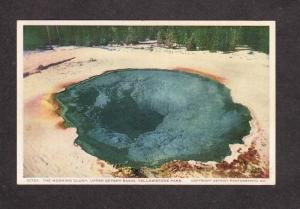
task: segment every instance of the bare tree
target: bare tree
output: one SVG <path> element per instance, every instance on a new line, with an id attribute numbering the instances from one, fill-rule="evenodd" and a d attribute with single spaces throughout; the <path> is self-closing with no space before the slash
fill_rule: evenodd
<path id="1" fill-rule="evenodd" d="M 51 41 L 51 37 L 49 27 L 50 26 L 46 26 L 46 29 L 48 37 L 48 43 L 51 48 L 52 46 Z"/>
<path id="2" fill-rule="evenodd" d="M 61 39 L 58 26 L 55 26 L 58 37 L 58 43 L 60 46 L 61 42 Z"/>

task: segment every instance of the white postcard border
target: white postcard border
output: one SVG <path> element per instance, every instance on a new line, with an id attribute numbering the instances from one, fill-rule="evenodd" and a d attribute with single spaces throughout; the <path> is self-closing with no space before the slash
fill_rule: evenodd
<path id="1" fill-rule="evenodd" d="M 276 45 L 275 42 L 276 36 L 275 21 L 147 21 L 141 20 L 137 21 L 111 20 L 106 21 L 92 20 L 18 20 L 17 23 L 17 184 L 20 185 L 276 185 L 275 175 L 276 177 L 276 121 L 276 89 L 275 85 L 276 79 L 275 62 L 275 49 Z M 269 178 L 105 178 L 100 177 L 86 178 L 51 178 L 47 177 L 43 178 L 24 178 L 23 175 L 23 25 L 100 25 L 123 26 L 129 25 L 140 26 L 156 26 L 160 25 L 171 26 L 269 26 L 270 31 L 269 46 L 269 67 L 270 71 L 269 78 L 269 128 Z"/>

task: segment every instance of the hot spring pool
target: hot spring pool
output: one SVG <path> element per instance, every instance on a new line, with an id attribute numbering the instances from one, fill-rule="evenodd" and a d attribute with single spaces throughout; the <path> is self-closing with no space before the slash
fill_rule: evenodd
<path id="1" fill-rule="evenodd" d="M 75 141 L 87 153 L 114 164 L 120 164 L 133 167 L 139 167 L 143 166 L 156 167 L 167 161 L 176 160 L 221 161 L 225 156 L 230 155 L 229 144 L 242 143 L 242 138 L 249 134 L 251 117 L 248 109 L 244 106 L 233 102 L 228 88 L 217 82 L 194 74 L 158 69 L 125 69 L 108 72 L 78 83 L 55 95 L 56 100 L 60 107 L 60 114 L 69 126 L 76 127 L 78 136 Z"/>

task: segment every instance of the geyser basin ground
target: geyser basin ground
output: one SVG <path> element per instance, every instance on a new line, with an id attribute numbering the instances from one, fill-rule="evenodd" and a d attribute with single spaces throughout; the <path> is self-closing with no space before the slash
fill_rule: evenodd
<path id="1" fill-rule="evenodd" d="M 242 138 L 249 134 L 251 117 L 248 108 L 233 102 L 228 88 L 218 82 L 193 74 L 174 71 L 155 69 L 125 69 L 106 73 L 78 83 L 57 94 L 55 97 L 60 106 L 60 113 L 67 123 L 77 128 L 78 137 L 75 142 L 90 154 L 114 164 L 121 164 L 134 167 L 147 166 L 158 166 L 167 161 L 176 160 L 221 161 L 225 156 L 230 155 L 229 144 L 242 143 Z"/>

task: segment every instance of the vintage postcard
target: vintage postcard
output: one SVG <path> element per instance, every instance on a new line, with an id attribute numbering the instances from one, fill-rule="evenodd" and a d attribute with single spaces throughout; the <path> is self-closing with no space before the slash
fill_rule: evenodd
<path id="1" fill-rule="evenodd" d="M 19 20 L 17 26 L 17 184 L 113 184 L 146 185 L 275 185 L 275 21 L 33 21 Z"/>

